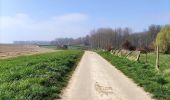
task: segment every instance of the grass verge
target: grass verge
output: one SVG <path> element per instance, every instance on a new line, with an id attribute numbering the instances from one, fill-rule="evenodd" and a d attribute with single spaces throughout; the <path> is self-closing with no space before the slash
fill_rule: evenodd
<path id="1" fill-rule="evenodd" d="M 0 60 L 0 71 L 1 69 L 0 78 L 0 99 L 7 100 L 36 100 L 48 99 L 53 100 L 51 99 L 59 98 L 59 95 L 61 91 L 66 85 L 68 81 L 69 77 L 68 77 L 74 69 L 77 63 L 80 59 L 83 53 L 83 51 L 70 50 L 68 51 L 63 51 L 50 53 L 33 55 L 31 56 L 22 56 L 15 58 Z"/>
<path id="2" fill-rule="evenodd" d="M 160 62 L 159 60 L 160 66 L 160 71 L 164 72 L 165 71 L 170 70 L 170 54 L 164 54 L 160 53 Z M 151 64 L 153 65 L 151 66 L 155 66 L 156 62 L 156 54 L 154 53 L 148 53 L 147 56 L 147 62 L 146 61 L 146 55 L 145 54 L 141 54 L 139 61 L 147 63 Z"/>
<path id="3" fill-rule="evenodd" d="M 140 63 L 132 61 L 129 60 L 125 58 L 119 57 L 113 55 L 108 52 L 98 52 L 100 55 L 113 64 L 116 68 L 120 70 L 126 75 L 130 78 L 131 78 L 140 86 L 141 86 L 147 91 L 153 94 L 153 97 L 159 100 L 170 100 L 170 76 L 162 73 L 158 73 L 155 69 L 155 67 L 150 64 L 146 64 L 141 62 Z"/>

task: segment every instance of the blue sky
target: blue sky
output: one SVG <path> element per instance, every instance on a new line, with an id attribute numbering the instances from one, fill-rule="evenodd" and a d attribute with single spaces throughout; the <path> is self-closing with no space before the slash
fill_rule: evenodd
<path id="1" fill-rule="evenodd" d="M 46 0 L 0 0 L 0 43 L 10 43 L 16 40 L 52 40 L 59 37 L 71 37 L 75 38 L 89 34 L 91 30 L 103 27 L 117 28 L 120 27 L 130 27 L 134 32 L 138 31 L 142 31 L 152 24 L 157 24 L 161 25 L 170 24 L 170 0 L 104 0 Z"/>

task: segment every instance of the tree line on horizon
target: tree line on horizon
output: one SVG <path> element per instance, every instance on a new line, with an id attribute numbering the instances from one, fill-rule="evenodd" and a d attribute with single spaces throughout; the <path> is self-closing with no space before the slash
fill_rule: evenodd
<path id="1" fill-rule="evenodd" d="M 86 37 L 81 37 L 76 39 L 70 38 L 58 38 L 52 41 L 51 40 L 51 44 L 56 45 L 81 45 L 88 46 L 92 48 L 101 49 L 106 49 L 110 47 L 113 49 L 120 49 L 124 43 L 128 41 L 130 44 L 137 48 L 153 48 L 154 46 L 155 40 L 157 35 L 160 31 L 163 26 L 159 25 L 150 25 L 147 30 L 146 30 L 142 32 L 135 32 L 134 34 L 130 28 L 118 28 L 114 29 L 110 28 L 100 28 L 96 30 L 92 30 L 89 35 L 84 36 Z"/>
<path id="2" fill-rule="evenodd" d="M 114 28 L 116 29 L 108 28 L 101 28 L 94 30 L 91 31 L 90 34 L 83 37 L 75 38 L 77 39 L 69 38 L 57 38 L 51 41 L 14 41 L 14 44 L 25 44 L 44 45 L 55 45 L 60 48 L 69 46 L 82 46 L 87 47 L 93 49 L 120 49 L 137 50 L 135 49 L 140 50 L 154 51 L 157 44 L 158 46 L 159 44 L 161 52 L 166 53 L 170 53 L 170 25 L 163 25 L 165 26 L 157 25 L 153 25 L 155 24 L 148 26 L 147 30 L 145 30 L 141 32 L 134 32 L 129 28 Z"/>

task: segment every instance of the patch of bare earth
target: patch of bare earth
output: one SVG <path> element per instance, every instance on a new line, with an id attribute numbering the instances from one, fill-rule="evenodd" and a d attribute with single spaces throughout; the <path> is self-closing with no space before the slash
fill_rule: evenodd
<path id="1" fill-rule="evenodd" d="M 28 55 L 42 53 L 51 52 L 56 51 L 51 49 L 46 48 L 42 48 L 38 46 L 34 45 L 22 45 L 8 44 L 0 44 L 0 59 L 4 59 L 23 55 Z"/>

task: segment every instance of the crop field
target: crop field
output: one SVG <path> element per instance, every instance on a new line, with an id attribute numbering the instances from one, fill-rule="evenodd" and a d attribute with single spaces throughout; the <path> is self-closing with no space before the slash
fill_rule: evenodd
<path id="1" fill-rule="evenodd" d="M 87 50 L 91 48 L 88 46 L 83 46 L 75 45 L 71 45 L 73 46 L 68 46 L 68 49 L 73 50 Z"/>
<path id="2" fill-rule="evenodd" d="M 47 99 L 51 100 L 55 98 L 59 98 L 59 94 L 65 85 L 66 85 L 70 75 L 74 69 L 77 63 L 81 57 L 83 53 L 83 51 L 69 50 L 67 51 L 61 51 L 49 53 L 32 55 L 28 56 L 20 56 L 15 58 L 3 59 L 0 60 L 0 71 L 1 69 L 0 78 L 0 99 L 3 100 L 34 100 Z"/>
<path id="3" fill-rule="evenodd" d="M 168 72 L 170 72 L 170 54 L 160 54 L 160 63 L 159 61 L 160 65 L 160 70 L 167 73 Z M 153 65 L 151 66 L 155 66 L 156 58 L 156 54 L 152 53 L 149 53 L 147 56 L 147 62 L 146 61 L 146 55 L 145 54 L 141 54 L 141 56 L 139 60 L 142 62 L 146 62 L 146 63 Z"/>
<path id="4" fill-rule="evenodd" d="M 57 49 L 57 46 L 53 45 L 39 45 L 39 47 L 51 49 Z"/>
<path id="5" fill-rule="evenodd" d="M 4 59 L 23 55 L 28 55 L 40 53 L 52 52 L 56 50 L 48 49 L 50 48 L 45 48 L 34 45 L 23 45 L 9 44 L 0 44 L 0 59 Z"/>
<path id="6" fill-rule="evenodd" d="M 163 73 L 160 71 L 159 73 L 155 68 L 154 64 L 154 60 L 155 59 L 150 59 L 151 62 L 153 60 L 153 63 L 149 63 L 139 62 L 131 61 L 125 58 L 121 57 L 115 56 L 108 52 L 98 52 L 99 54 L 111 63 L 117 68 L 123 72 L 126 75 L 131 78 L 140 86 L 141 86 L 147 91 L 153 94 L 153 97 L 159 100 L 170 100 L 170 74 L 168 73 Z M 169 55 L 161 55 L 162 60 L 160 61 L 160 65 L 165 67 L 161 68 L 164 69 L 168 67 L 167 63 L 169 63 Z M 152 58 L 153 58 L 153 56 L 149 56 Z M 141 56 L 144 57 L 144 55 Z M 141 60 L 143 59 L 142 57 Z M 150 55 L 152 55 L 151 53 Z"/>

